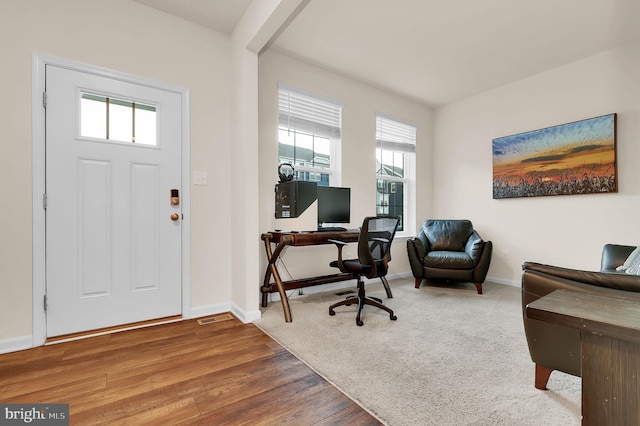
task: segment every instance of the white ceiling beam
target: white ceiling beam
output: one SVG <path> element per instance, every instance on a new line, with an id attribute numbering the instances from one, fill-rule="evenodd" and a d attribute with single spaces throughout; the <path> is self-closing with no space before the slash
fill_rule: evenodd
<path id="1" fill-rule="evenodd" d="M 309 2 L 311 0 L 254 0 L 250 5 L 240 21 L 233 31 L 232 36 L 236 42 L 244 46 L 248 49 L 258 54 L 262 52 L 266 49 Z"/>

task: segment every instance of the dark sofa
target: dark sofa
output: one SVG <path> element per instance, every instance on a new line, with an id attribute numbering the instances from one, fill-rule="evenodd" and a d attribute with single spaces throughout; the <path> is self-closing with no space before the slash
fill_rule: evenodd
<path id="1" fill-rule="evenodd" d="M 522 308 L 525 332 L 531 357 L 536 366 L 535 373 L 535 387 L 545 390 L 551 372 L 557 370 L 576 376 L 581 376 L 581 363 L 580 334 L 579 330 L 527 318 L 525 309 L 528 304 L 556 290 L 561 289 L 640 301 L 640 276 L 617 271 L 617 267 L 622 265 L 636 247 L 623 245 L 608 244 L 603 247 L 601 262 L 601 270 L 597 272 L 577 270 L 529 262 L 523 263 L 522 286 Z"/>

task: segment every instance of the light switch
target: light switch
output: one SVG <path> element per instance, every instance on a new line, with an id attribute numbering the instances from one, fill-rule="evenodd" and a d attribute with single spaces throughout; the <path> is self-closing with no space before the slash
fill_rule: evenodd
<path id="1" fill-rule="evenodd" d="M 193 185 L 208 185 L 208 181 L 207 172 L 201 171 L 193 171 L 192 177 L 192 181 Z"/>

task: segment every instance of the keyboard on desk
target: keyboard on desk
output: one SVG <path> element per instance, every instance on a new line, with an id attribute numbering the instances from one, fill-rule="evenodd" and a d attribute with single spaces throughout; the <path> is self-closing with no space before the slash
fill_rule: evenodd
<path id="1" fill-rule="evenodd" d="M 343 232 L 347 231 L 347 229 L 343 227 L 319 227 L 317 230 L 317 232 Z"/>

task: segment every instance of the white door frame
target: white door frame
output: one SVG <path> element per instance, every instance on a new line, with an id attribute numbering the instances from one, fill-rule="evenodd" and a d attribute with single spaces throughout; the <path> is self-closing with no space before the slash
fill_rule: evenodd
<path id="1" fill-rule="evenodd" d="M 32 311 L 32 347 L 44 345 L 46 338 L 46 317 L 44 307 L 44 299 L 46 287 L 45 240 L 45 211 L 43 205 L 43 195 L 46 189 L 45 156 L 45 110 L 43 106 L 43 94 L 45 90 L 45 65 L 52 65 L 109 78 L 177 93 L 181 96 L 182 119 L 181 124 L 182 146 L 182 190 L 181 197 L 183 218 L 181 223 L 182 233 L 181 239 L 182 261 L 181 269 L 182 291 L 182 315 L 184 319 L 191 318 L 190 289 L 190 109 L 190 94 L 189 89 L 179 86 L 81 63 L 40 53 L 34 52 L 32 56 L 32 261 L 33 306 Z"/>

